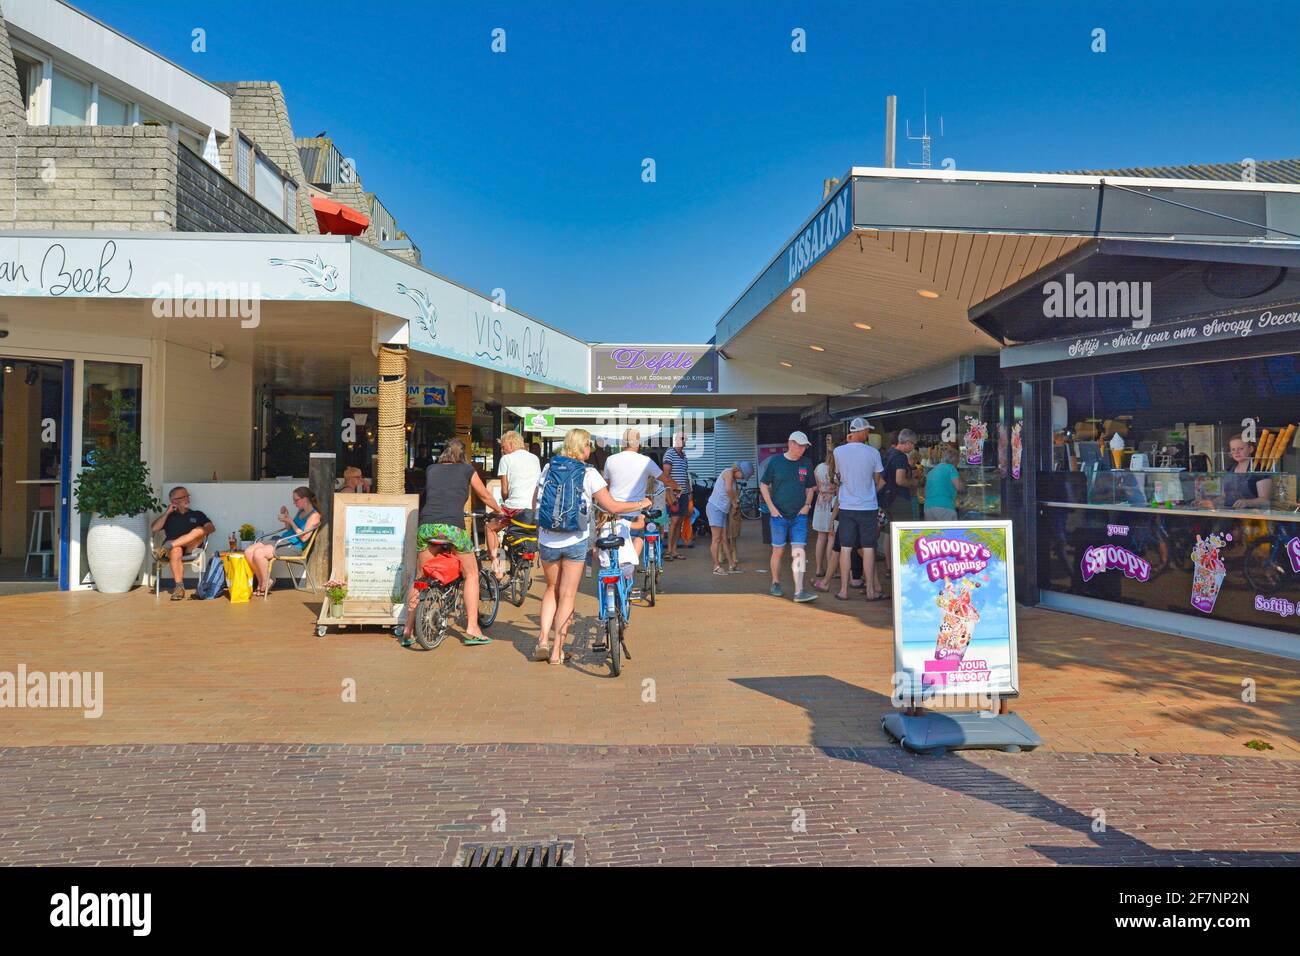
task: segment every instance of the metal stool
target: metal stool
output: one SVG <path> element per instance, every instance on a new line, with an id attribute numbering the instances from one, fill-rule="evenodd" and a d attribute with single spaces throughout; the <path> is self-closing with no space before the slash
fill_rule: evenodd
<path id="1" fill-rule="evenodd" d="M 40 557 L 42 566 L 42 578 L 50 578 L 50 567 L 54 553 L 54 509 L 32 509 L 33 520 L 28 549 L 24 566 L 24 577 L 27 573 L 31 557 Z M 45 523 L 48 515 L 49 526 L 50 548 L 42 547 L 45 537 Z"/>

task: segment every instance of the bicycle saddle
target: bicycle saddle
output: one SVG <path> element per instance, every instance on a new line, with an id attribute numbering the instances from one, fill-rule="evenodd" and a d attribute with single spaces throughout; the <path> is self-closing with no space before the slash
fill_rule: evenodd
<path id="1" fill-rule="evenodd" d="M 621 548 L 624 543 L 623 537 L 615 535 L 613 536 L 604 536 L 597 540 L 597 547 L 601 549 L 610 550 Z"/>

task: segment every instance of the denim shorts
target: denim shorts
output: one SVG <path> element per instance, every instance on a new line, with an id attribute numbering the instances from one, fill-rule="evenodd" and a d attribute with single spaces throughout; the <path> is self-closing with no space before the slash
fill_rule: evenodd
<path id="1" fill-rule="evenodd" d="M 727 511 L 711 503 L 707 503 L 705 510 L 708 522 L 711 527 L 726 528 L 728 515 Z"/>
<path id="2" fill-rule="evenodd" d="M 808 534 L 808 514 L 799 514 L 792 518 L 788 518 L 773 514 L 770 519 L 772 547 L 784 547 L 788 543 L 793 546 L 806 546 Z"/>
<path id="3" fill-rule="evenodd" d="M 540 560 L 544 563 L 552 563 L 563 559 L 585 563 L 590 544 L 585 540 L 568 546 L 556 548 L 543 544 L 539 544 L 539 550 Z"/>

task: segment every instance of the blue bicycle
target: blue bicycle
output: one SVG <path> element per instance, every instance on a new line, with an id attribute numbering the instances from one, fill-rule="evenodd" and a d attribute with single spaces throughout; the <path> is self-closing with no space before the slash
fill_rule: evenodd
<path id="1" fill-rule="evenodd" d="M 647 519 L 643 534 L 644 544 L 642 552 L 642 564 L 643 580 L 641 596 L 651 608 L 656 604 L 660 578 L 663 572 L 662 551 L 662 534 L 657 522 L 662 513 L 658 510 L 644 512 Z"/>
<path id="2" fill-rule="evenodd" d="M 619 552 L 626 540 L 620 535 L 606 534 L 596 540 L 596 547 L 601 553 L 599 572 L 596 576 L 599 617 L 603 625 L 603 643 L 592 644 L 593 650 L 608 650 L 611 675 L 616 677 L 621 674 L 623 658 L 632 659 L 626 640 L 626 631 L 630 618 L 634 574 L 631 569 L 625 574 L 619 560 Z M 655 543 L 655 564 L 647 565 L 656 569 L 654 586 L 657 590 L 657 575 L 660 546 Z M 661 513 L 657 511 L 640 512 L 650 519 L 657 518 Z M 649 552 L 650 546 L 648 542 L 643 555 Z M 619 517 L 627 518 L 632 516 L 626 514 Z"/>

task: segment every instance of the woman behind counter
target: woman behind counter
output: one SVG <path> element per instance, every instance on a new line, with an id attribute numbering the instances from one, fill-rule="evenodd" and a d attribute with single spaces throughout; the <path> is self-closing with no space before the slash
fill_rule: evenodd
<path id="1" fill-rule="evenodd" d="M 1197 506 L 1205 508 L 1235 510 L 1268 508 L 1271 502 L 1272 479 L 1252 472 L 1252 461 L 1256 445 L 1245 441 L 1240 434 L 1230 439 L 1227 450 L 1235 465 L 1224 475 L 1221 484 L 1222 494 L 1215 498 L 1202 499 L 1196 502 Z"/>

